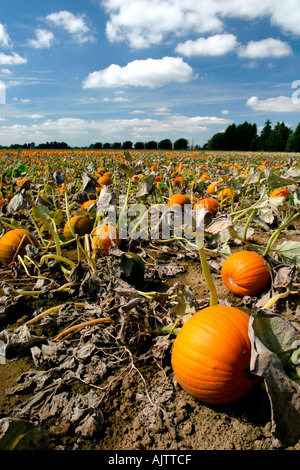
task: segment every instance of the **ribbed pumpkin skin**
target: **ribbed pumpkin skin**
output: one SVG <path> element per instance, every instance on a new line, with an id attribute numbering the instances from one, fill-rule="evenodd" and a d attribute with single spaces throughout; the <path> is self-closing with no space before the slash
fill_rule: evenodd
<path id="1" fill-rule="evenodd" d="M 95 230 L 94 235 L 92 239 L 92 248 L 95 249 L 98 255 L 105 255 L 109 254 L 109 248 L 114 244 L 119 248 L 121 244 L 121 239 L 119 238 L 119 234 L 117 230 L 114 226 L 105 225 L 104 227 L 99 227 Z"/>
<path id="2" fill-rule="evenodd" d="M 93 222 L 90 218 L 89 216 L 84 216 L 78 215 L 70 218 L 70 223 L 74 233 L 80 235 L 78 236 L 82 236 L 86 234 L 91 232 L 93 228 Z M 66 240 L 69 240 L 73 238 L 70 227 L 68 222 L 66 222 L 64 229 L 64 235 Z"/>
<path id="3" fill-rule="evenodd" d="M 222 265 L 221 274 L 223 282 L 232 293 L 238 296 L 255 296 L 266 287 L 270 279 L 270 275 L 268 269 L 264 260 L 261 256 L 254 252 L 248 251 L 239 251 L 229 256 Z"/>
<path id="4" fill-rule="evenodd" d="M 18 254 L 24 256 L 25 252 L 25 248 L 27 244 L 32 244 L 36 245 L 37 243 L 33 236 L 25 229 L 12 229 L 7 232 L 1 237 L 0 242 L 0 260 L 4 266 L 9 265 L 12 261 L 18 249 Z M 22 245 L 19 247 L 20 243 Z"/>
<path id="5" fill-rule="evenodd" d="M 171 358 L 171 362 L 174 373 L 179 383 L 184 390 L 199 401 L 210 404 L 223 404 L 235 401 L 248 394 L 258 382 L 259 378 L 247 372 L 251 354 L 251 347 L 248 335 L 248 328 L 249 318 L 247 314 L 233 307 L 217 305 L 212 307 L 208 307 L 194 314 L 183 326 L 175 339 Z"/>

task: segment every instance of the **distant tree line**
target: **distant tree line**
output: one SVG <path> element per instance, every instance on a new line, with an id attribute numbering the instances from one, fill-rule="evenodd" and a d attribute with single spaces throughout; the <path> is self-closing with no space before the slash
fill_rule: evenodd
<path id="1" fill-rule="evenodd" d="M 12 144 L 9 148 L 16 149 L 21 148 L 26 149 L 30 149 L 34 148 L 39 149 L 69 149 L 71 148 L 67 143 L 63 142 L 59 142 L 53 141 L 55 142 L 48 142 L 37 145 L 36 146 L 34 142 L 28 143 L 26 143 L 22 145 L 20 144 Z"/>
<path id="2" fill-rule="evenodd" d="M 98 142 L 92 144 L 88 147 L 79 147 L 85 149 L 120 149 L 129 150 L 133 149 L 138 150 L 144 149 L 149 150 L 173 150 L 186 150 L 190 148 L 188 140 L 184 138 L 177 139 L 173 144 L 170 139 L 165 139 L 159 142 L 153 141 L 153 140 L 145 143 L 143 142 L 137 142 L 134 144 L 130 141 L 109 143 L 109 142 L 102 143 Z M 22 144 L 13 144 L 8 148 L 17 149 L 62 149 L 79 148 L 77 147 L 70 147 L 67 143 L 63 142 L 55 142 L 48 142 L 37 145 L 36 146 L 34 142 Z M 9 147 L 1 146 L 0 144 L 0 148 L 7 148 Z"/>
<path id="3" fill-rule="evenodd" d="M 216 134 L 204 145 L 203 149 L 214 150 L 225 150 L 248 151 L 293 152 L 300 152 L 300 122 L 294 132 L 286 126 L 284 122 L 279 122 L 272 128 L 270 120 L 267 120 L 259 136 L 258 134 L 256 124 L 250 124 L 246 122 L 237 126 L 236 124 L 229 125 L 225 131 Z"/>
<path id="4" fill-rule="evenodd" d="M 284 122 L 278 122 L 273 128 L 268 118 L 260 134 L 258 134 L 256 124 L 251 124 L 246 121 L 240 125 L 233 124 L 229 125 L 225 131 L 216 133 L 201 149 L 205 150 L 236 151 L 300 152 L 300 122 L 294 131 L 290 128 L 286 126 Z M 131 141 L 108 143 L 95 142 L 88 147 L 70 147 L 66 142 L 48 142 L 37 145 L 34 142 L 22 144 L 13 144 L 9 148 L 18 149 L 28 149 L 32 148 L 41 149 L 69 149 L 73 148 L 90 149 L 120 149 L 129 150 L 133 149 L 138 150 L 186 150 L 190 149 L 201 150 L 200 145 L 190 146 L 188 140 L 184 138 L 179 138 L 173 144 L 170 139 L 166 138 L 158 142 L 152 140 L 148 142 L 136 142 L 134 145 Z"/>
<path id="5" fill-rule="evenodd" d="M 144 149 L 149 150 L 173 150 L 171 149 L 178 150 L 186 150 L 189 148 L 189 144 L 188 140 L 184 138 L 177 139 L 173 144 L 170 139 L 164 139 L 159 142 L 153 141 L 153 140 L 145 143 L 143 142 L 137 142 L 134 144 L 130 141 L 126 141 L 122 143 L 118 142 L 112 143 L 104 143 L 98 142 L 91 144 L 89 148 L 96 149 L 118 149 L 131 150 L 129 149 L 142 150 Z"/>

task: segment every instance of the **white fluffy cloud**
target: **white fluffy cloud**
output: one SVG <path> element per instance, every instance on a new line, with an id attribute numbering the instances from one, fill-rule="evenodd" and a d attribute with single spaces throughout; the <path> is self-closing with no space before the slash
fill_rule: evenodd
<path id="1" fill-rule="evenodd" d="M 172 82 L 176 82 L 183 83 L 191 80 L 193 75 L 192 68 L 179 57 L 164 57 L 161 59 L 156 59 L 136 60 L 129 63 L 124 67 L 114 64 L 103 70 L 93 72 L 89 74 L 83 83 L 83 88 L 113 88 L 126 86 L 145 87 L 154 88 L 162 86 Z"/>
<path id="2" fill-rule="evenodd" d="M 49 48 L 54 38 L 54 36 L 52 32 L 44 29 L 37 29 L 36 32 L 36 38 L 28 41 L 31 46 L 38 49 L 41 48 Z"/>
<path id="3" fill-rule="evenodd" d="M 5 46 L 9 46 L 10 42 L 10 39 L 7 33 L 3 24 L 0 24 L 0 45 Z"/>
<path id="4" fill-rule="evenodd" d="M 133 48 L 137 48 L 148 47 L 152 44 L 160 43 L 165 36 L 171 34 L 184 34 L 191 31 L 202 33 L 210 32 L 212 31 L 217 32 L 222 30 L 222 22 L 215 14 L 214 2 L 205 2 L 205 8 L 201 5 L 201 1 L 197 2 L 190 0 L 183 2 L 180 0 L 104 0 L 102 3 L 110 17 L 106 27 L 106 32 L 107 36 L 110 41 L 128 41 Z"/>
<path id="5" fill-rule="evenodd" d="M 292 50 L 289 44 L 278 39 L 270 38 L 258 41 L 251 41 L 245 46 L 240 45 L 235 35 L 226 33 L 222 34 L 217 34 L 206 38 L 201 37 L 196 40 L 189 40 L 183 43 L 178 44 L 175 50 L 176 52 L 189 57 L 196 56 L 221 56 L 231 52 L 236 52 L 240 57 L 249 59 L 272 58 L 278 58 L 290 55 L 292 54 Z"/>
<path id="6" fill-rule="evenodd" d="M 182 54 L 186 56 L 220 56 L 232 51 L 238 46 L 237 38 L 232 34 L 218 34 L 206 38 L 202 37 L 195 40 L 189 40 L 183 43 L 178 44 L 176 48 L 176 52 Z"/>
<path id="7" fill-rule="evenodd" d="M 161 119 L 143 118 L 121 119 L 89 120 L 78 118 L 61 118 L 56 120 L 48 119 L 39 123 L 29 124 L 22 124 L 4 125 L 0 126 L 0 140 L 4 145 L 8 145 L 12 142 L 16 143 L 33 142 L 37 143 L 54 140 L 62 140 L 72 145 L 87 143 L 101 139 L 112 142 L 116 139 L 126 140 L 140 138 L 147 140 L 148 136 L 152 136 L 148 138 L 159 140 L 167 135 L 170 139 L 183 135 L 190 136 L 207 131 L 209 127 L 223 126 L 233 122 L 229 120 L 212 116 L 196 116 L 192 117 L 181 115 L 175 115 L 170 113 Z"/>
<path id="8" fill-rule="evenodd" d="M 26 58 L 22 58 L 18 53 L 13 52 L 11 55 L 3 54 L 5 53 L 0 53 L 0 65 L 15 65 L 27 63 L 27 59 Z"/>
<path id="9" fill-rule="evenodd" d="M 116 97 L 112 98 L 104 97 L 103 100 L 103 102 L 109 102 L 118 103 L 122 103 L 129 102 L 130 100 L 126 98 L 122 97 Z"/>
<path id="10" fill-rule="evenodd" d="M 240 57 L 243 57 L 251 59 L 270 58 L 277 58 L 290 55 L 292 54 L 292 50 L 289 44 L 278 39 L 268 38 L 263 40 L 257 41 L 251 41 L 245 46 L 240 48 L 239 53 Z"/>
<path id="11" fill-rule="evenodd" d="M 83 15 L 75 15 L 68 11 L 65 10 L 53 13 L 46 16 L 46 20 L 55 25 L 55 26 L 59 26 L 63 28 L 71 34 L 77 41 L 81 42 L 85 42 L 93 39 L 91 34 L 90 29 L 87 25 L 85 19 Z"/>
<path id="12" fill-rule="evenodd" d="M 263 100 L 259 100 L 257 96 L 253 96 L 247 100 L 246 104 L 254 110 L 256 111 L 269 112 L 291 113 L 295 112 L 300 113 L 300 104 L 297 100 L 293 100 L 293 97 L 284 96 L 274 97 Z"/>
<path id="13" fill-rule="evenodd" d="M 156 44 L 172 35 L 178 36 L 187 34 L 220 33 L 224 32 L 226 18 L 239 18 L 247 20 L 266 18 L 274 25 L 278 26 L 282 31 L 296 35 L 300 35 L 300 17 L 299 0 L 245 0 L 185 0 L 185 3 L 181 0 L 102 0 L 102 4 L 109 16 L 106 28 L 106 33 L 109 40 L 113 42 L 118 41 L 127 41 L 134 48 L 148 47 L 152 44 Z"/>

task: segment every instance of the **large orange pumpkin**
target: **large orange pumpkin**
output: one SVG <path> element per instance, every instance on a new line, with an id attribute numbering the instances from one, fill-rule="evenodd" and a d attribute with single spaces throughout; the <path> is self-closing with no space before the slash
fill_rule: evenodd
<path id="1" fill-rule="evenodd" d="M 14 257 L 17 253 L 24 257 L 26 245 L 30 244 L 38 246 L 36 239 L 25 229 L 12 229 L 7 232 L 1 237 L 0 242 L 0 260 L 3 265 L 7 266 L 13 261 Z"/>
<path id="2" fill-rule="evenodd" d="M 255 296 L 268 285 L 270 278 L 270 274 L 265 261 L 263 257 L 256 253 L 251 251 L 240 251 L 230 255 L 224 262 L 221 269 L 221 274 L 223 282 L 231 292 L 238 296 Z"/>
<path id="3" fill-rule="evenodd" d="M 190 205 L 191 203 L 191 201 L 189 197 L 183 194 L 182 194 L 178 193 L 180 194 L 175 194 L 170 197 L 168 201 L 169 208 L 170 207 L 174 207 L 172 208 L 183 210 L 185 205 Z"/>
<path id="4" fill-rule="evenodd" d="M 197 202 L 193 207 L 193 209 L 196 210 L 201 209 L 199 208 L 204 207 L 206 211 L 208 211 L 215 215 L 217 214 L 219 205 L 217 200 L 212 198 L 205 198 Z"/>
<path id="5" fill-rule="evenodd" d="M 186 321 L 175 339 L 171 357 L 172 368 L 177 379 L 182 388 L 193 397 L 205 403 L 212 404 L 222 404 L 236 401 L 249 393 L 257 383 L 260 378 L 250 373 L 249 366 L 251 355 L 251 346 L 248 334 L 249 315 L 234 307 L 217 305 L 203 309 L 194 314 Z"/>
<path id="6" fill-rule="evenodd" d="M 93 228 L 93 223 L 92 218 L 91 220 L 89 216 L 81 215 L 76 215 L 70 218 L 70 222 L 70 223 L 74 233 L 80 235 L 78 236 L 82 236 L 91 232 Z M 69 240 L 73 238 L 70 227 L 69 222 L 66 222 L 64 229 L 64 236 L 66 240 Z"/>
<path id="7" fill-rule="evenodd" d="M 115 244 L 119 248 L 121 244 L 121 240 L 119 236 L 118 230 L 112 225 L 106 224 L 104 227 L 100 226 L 96 228 L 92 240 L 92 246 L 93 250 L 95 250 L 98 255 L 105 255 L 109 254 L 109 248 Z"/>

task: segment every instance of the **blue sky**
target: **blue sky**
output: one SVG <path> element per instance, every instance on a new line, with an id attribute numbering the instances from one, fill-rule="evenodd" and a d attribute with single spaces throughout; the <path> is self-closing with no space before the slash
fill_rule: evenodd
<path id="1" fill-rule="evenodd" d="M 139 142 L 158 141 L 168 138 L 173 142 L 183 136 L 192 145 L 202 145 L 215 133 L 225 130 L 229 124 L 256 123 L 259 130 L 269 118 L 273 124 L 283 121 L 294 130 L 300 121 L 300 0 L 152 0 L 60 0 L 44 1 L 0 0 L 0 145 L 22 144 L 30 142 L 63 141 L 72 146 L 87 146 L 95 142 Z"/>

